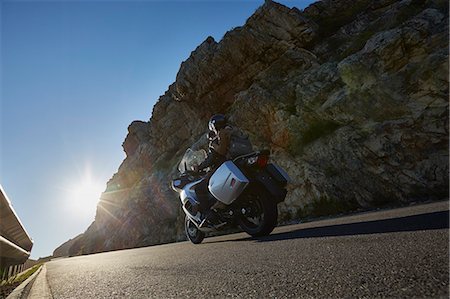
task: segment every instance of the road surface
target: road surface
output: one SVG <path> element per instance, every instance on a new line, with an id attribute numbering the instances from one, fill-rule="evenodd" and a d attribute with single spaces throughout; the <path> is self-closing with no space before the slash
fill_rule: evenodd
<path id="1" fill-rule="evenodd" d="M 391 210 L 374 212 L 277 228 L 270 236 L 258 239 L 250 239 L 243 233 L 205 239 L 201 245 L 195 245 L 185 242 L 54 260 L 46 264 L 46 275 L 49 289 L 53 298 L 217 298 L 338 298 L 347 297 L 378 298 L 382 297 L 407 298 L 449 298 L 449 244 L 448 201 Z"/>

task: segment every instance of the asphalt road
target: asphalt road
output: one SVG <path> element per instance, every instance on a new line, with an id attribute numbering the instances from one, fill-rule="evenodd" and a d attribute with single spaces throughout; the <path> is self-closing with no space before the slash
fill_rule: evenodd
<path id="1" fill-rule="evenodd" d="M 270 236 L 258 239 L 248 238 L 244 233 L 206 239 L 200 246 L 185 242 L 55 260 L 47 263 L 47 280 L 53 298 L 209 298 L 213 297 L 266 298 L 347 298 L 351 297 L 372 298 L 388 297 L 401 298 L 449 298 L 449 207 L 447 201 L 392 210 L 368 213 L 277 228 Z"/>

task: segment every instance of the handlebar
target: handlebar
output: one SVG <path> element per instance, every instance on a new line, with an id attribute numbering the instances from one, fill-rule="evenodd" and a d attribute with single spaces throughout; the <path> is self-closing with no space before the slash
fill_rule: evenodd
<path id="1" fill-rule="evenodd" d="M 182 174 L 186 175 L 197 176 L 201 176 L 207 173 L 205 172 L 207 171 L 202 170 L 196 171 L 191 170 L 187 170 Z"/>
<path id="2" fill-rule="evenodd" d="M 270 150 L 260 150 L 262 151 L 257 151 L 247 154 L 239 156 L 233 159 L 233 162 L 236 162 L 241 159 L 249 158 L 255 156 L 264 155 L 269 156 L 270 154 Z"/>

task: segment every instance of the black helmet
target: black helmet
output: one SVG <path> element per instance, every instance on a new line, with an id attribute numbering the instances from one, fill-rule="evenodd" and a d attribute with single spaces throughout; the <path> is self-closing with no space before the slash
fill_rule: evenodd
<path id="1" fill-rule="evenodd" d="M 216 132 L 225 127 L 227 123 L 226 120 L 225 116 L 222 114 L 216 114 L 211 117 L 209 121 L 209 130 Z"/>

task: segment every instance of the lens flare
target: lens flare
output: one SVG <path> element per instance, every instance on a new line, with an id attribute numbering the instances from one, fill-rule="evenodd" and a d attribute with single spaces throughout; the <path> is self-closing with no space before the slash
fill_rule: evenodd
<path id="1" fill-rule="evenodd" d="M 77 179 L 73 180 L 70 185 L 70 187 L 66 188 L 67 194 L 67 207 L 75 214 L 82 216 L 95 215 L 96 208 L 101 196 L 101 194 L 105 188 L 104 184 L 98 181 L 93 178 L 90 171 L 86 171 L 83 175 Z"/>

